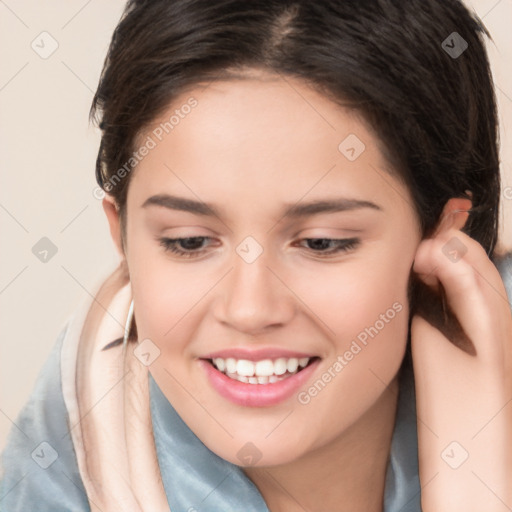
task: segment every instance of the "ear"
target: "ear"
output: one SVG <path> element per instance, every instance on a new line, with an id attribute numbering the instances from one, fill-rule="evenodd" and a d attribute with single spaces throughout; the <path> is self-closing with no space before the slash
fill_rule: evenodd
<path id="1" fill-rule="evenodd" d="M 435 230 L 432 238 L 445 231 L 452 228 L 459 229 L 459 230 L 463 228 L 469 216 L 469 211 L 472 207 L 472 203 L 470 199 L 464 198 L 451 198 L 446 202 Z"/>
<path id="2" fill-rule="evenodd" d="M 118 208 L 113 197 L 107 194 L 106 194 L 102 202 L 102 205 L 108 221 L 110 229 L 111 236 L 113 240 L 119 254 L 122 261 L 125 257 L 122 241 L 120 220 Z"/>

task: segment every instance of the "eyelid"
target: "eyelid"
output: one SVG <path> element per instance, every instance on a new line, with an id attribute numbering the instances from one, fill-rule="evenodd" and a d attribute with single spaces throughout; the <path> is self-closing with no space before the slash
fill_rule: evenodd
<path id="1" fill-rule="evenodd" d="M 295 245 L 305 241 L 307 242 L 312 240 L 317 241 L 325 240 L 335 244 L 334 249 L 324 250 L 319 251 L 314 249 L 306 248 L 306 252 L 318 258 L 327 260 L 328 258 L 350 252 L 359 246 L 361 242 L 360 238 L 355 237 L 349 238 L 337 238 L 321 236 L 315 237 L 302 237 L 295 241 Z M 164 237 L 158 238 L 160 244 L 164 249 L 164 251 L 174 254 L 179 258 L 189 259 L 200 258 L 203 254 L 207 252 L 207 248 L 202 248 L 198 250 L 179 249 L 179 244 L 184 240 L 200 239 L 207 240 L 212 240 L 214 237 L 200 236 L 172 237 Z M 206 247 L 211 247 L 211 243 Z"/>

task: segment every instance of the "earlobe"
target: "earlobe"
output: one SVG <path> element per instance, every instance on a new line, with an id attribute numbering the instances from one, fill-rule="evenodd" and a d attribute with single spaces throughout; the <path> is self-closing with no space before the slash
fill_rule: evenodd
<path id="1" fill-rule="evenodd" d="M 461 230 L 466 223 L 469 216 L 469 212 L 472 207 L 472 203 L 470 199 L 464 198 L 450 198 L 446 203 L 441 214 L 438 224 L 433 236 L 434 237 L 442 232 L 452 228 Z"/>
<path id="2" fill-rule="evenodd" d="M 117 206 L 113 197 L 106 194 L 102 202 L 103 208 L 108 220 L 111 236 L 113 240 L 121 259 L 125 258 L 122 242 L 120 221 L 119 212 Z"/>

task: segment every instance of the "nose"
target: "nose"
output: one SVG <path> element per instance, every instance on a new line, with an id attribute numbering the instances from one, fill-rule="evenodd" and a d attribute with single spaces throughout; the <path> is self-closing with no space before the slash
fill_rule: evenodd
<path id="1" fill-rule="evenodd" d="M 237 255 L 233 259 L 234 266 L 223 281 L 223 285 L 217 305 L 215 316 L 218 321 L 240 332 L 255 336 L 266 333 L 273 328 L 285 325 L 293 316 L 295 309 L 293 298 L 293 293 L 285 284 L 277 269 L 268 260 L 264 251 L 252 264 L 245 261 Z"/>

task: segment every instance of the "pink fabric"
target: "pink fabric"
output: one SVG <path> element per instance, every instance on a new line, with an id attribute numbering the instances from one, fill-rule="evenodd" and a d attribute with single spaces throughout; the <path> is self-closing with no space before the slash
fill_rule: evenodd
<path id="1" fill-rule="evenodd" d="M 85 300 L 72 318 L 64 340 L 61 363 L 63 394 L 69 416 L 71 435 L 77 458 L 79 470 L 85 487 L 92 512 L 122 511 L 127 512 L 170 512 L 162 481 L 154 441 L 150 411 L 148 369 L 133 354 L 134 344 L 130 342 L 124 355 L 122 343 L 105 351 L 100 350 L 111 341 L 123 337 L 126 320 L 131 299 L 131 289 L 125 268 L 121 265 L 105 279 L 92 298 Z"/>

